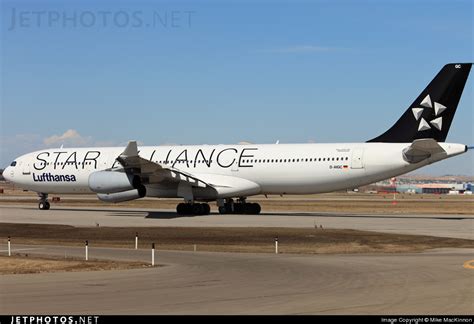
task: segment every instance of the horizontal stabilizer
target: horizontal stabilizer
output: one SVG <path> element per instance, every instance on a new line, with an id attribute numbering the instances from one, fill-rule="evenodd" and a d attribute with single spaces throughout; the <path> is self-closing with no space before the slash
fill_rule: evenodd
<path id="1" fill-rule="evenodd" d="M 404 160 L 410 163 L 417 163 L 429 158 L 436 154 L 447 154 L 445 150 L 438 144 L 438 142 L 433 139 L 417 139 L 408 147 L 403 150 L 403 156 Z"/>

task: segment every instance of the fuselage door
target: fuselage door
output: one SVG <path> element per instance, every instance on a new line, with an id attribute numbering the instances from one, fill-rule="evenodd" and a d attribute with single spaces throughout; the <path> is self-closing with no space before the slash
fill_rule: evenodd
<path id="1" fill-rule="evenodd" d="M 28 161 L 23 161 L 22 164 L 22 174 L 25 175 L 30 175 L 31 173 L 30 166 L 30 162 Z"/>
<path id="2" fill-rule="evenodd" d="M 234 172 L 238 172 L 239 170 L 239 162 L 237 158 L 236 161 L 232 164 L 231 169 Z"/>
<path id="3" fill-rule="evenodd" d="M 352 150 L 351 167 L 353 169 L 360 169 L 364 168 L 364 164 L 363 157 L 364 149 L 362 148 L 356 148 Z"/>

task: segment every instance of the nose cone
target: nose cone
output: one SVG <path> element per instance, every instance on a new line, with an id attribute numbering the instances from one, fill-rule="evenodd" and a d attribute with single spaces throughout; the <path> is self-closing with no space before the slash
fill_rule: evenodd
<path id="1" fill-rule="evenodd" d="M 11 171 L 11 167 L 8 167 L 3 171 L 2 176 L 3 176 L 5 180 L 10 181 L 11 181 L 11 177 L 10 173 Z"/>

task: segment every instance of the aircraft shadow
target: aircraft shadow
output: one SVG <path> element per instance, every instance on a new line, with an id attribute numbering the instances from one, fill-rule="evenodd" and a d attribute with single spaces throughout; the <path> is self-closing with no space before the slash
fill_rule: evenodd
<path id="1" fill-rule="evenodd" d="M 474 217 L 470 215 L 457 215 L 457 217 L 453 217 L 438 215 L 407 215 L 403 216 L 397 215 L 386 215 L 352 214 L 305 212 L 295 212 L 291 213 L 275 212 L 264 212 L 259 215 L 234 215 L 237 216 L 246 216 L 263 217 L 267 216 L 286 217 L 290 216 L 309 217 L 344 218 L 359 218 L 382 219 L 403 219 L 407 220 L 414 219 L 450 220 L 472 220 Z M 53 207 L 52 211 L 88 212 L 104 212 L 108 216 L 121 217 L 137 217 L 151 219 L 170 219 L 190 217 L 198 217 L 203 215 L 179 215 L 172 211 L 150 211 L 144 210 L 122 209 L 84 208 L 69 208 Z M 221 216 L 217 213 L 211 213 L 210 216 Z M 36 209 L 34 208 L 25 208 L 28 209 Z"/>
<path id="2" fill-rule="evenodd" d="M 74 208 L 56 208 L 50 210 L 57 211 L 80 212 L 102 212 L 107 214 L 104 216 L 121 217 L 134 217 L 154 219 L 170 219 L 186 217 L 196 217 L 193 215 L 179 215 L 175 212 L 171 211 L 150 211 L 144 210 L 122 209 L 108 209 L 82 208 L 78 209 Z"/>
<path id="3" fill-rule="evenodd" d="M 148 215 L 144 217 L 148 219 L 173 219 L 178 218 L 193 217 L 197 217 L 201 215 L 179 215 L 175 212 L 148 212 Z"/>

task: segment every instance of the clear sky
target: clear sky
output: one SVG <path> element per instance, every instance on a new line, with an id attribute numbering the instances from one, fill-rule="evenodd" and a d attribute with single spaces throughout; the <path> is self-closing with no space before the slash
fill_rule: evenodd
<path id="1" fill-rule="evenodd" d="M 473 61 L 473 5 L 471 0 L 431 1 L 195 1 L 21 1 L 2 0 L 1 63 L 1 96 L 0 167 L 5 166 L 18 155 L 37 149 L 60 146 L 121 145 L 132 139 L 148 145 L 169 144 L 227 144 L 247 141 L 255 143 L 338 142 L 366 141 L 385 131 L 398 119 L 445 63 Z M 451 128 L 447 141 L 474 145 L 473 124 L 473 72 L 466 87 Z M 464 155 L 421 170 L 420 173 L 474 175 L 473 151 Z"/>

